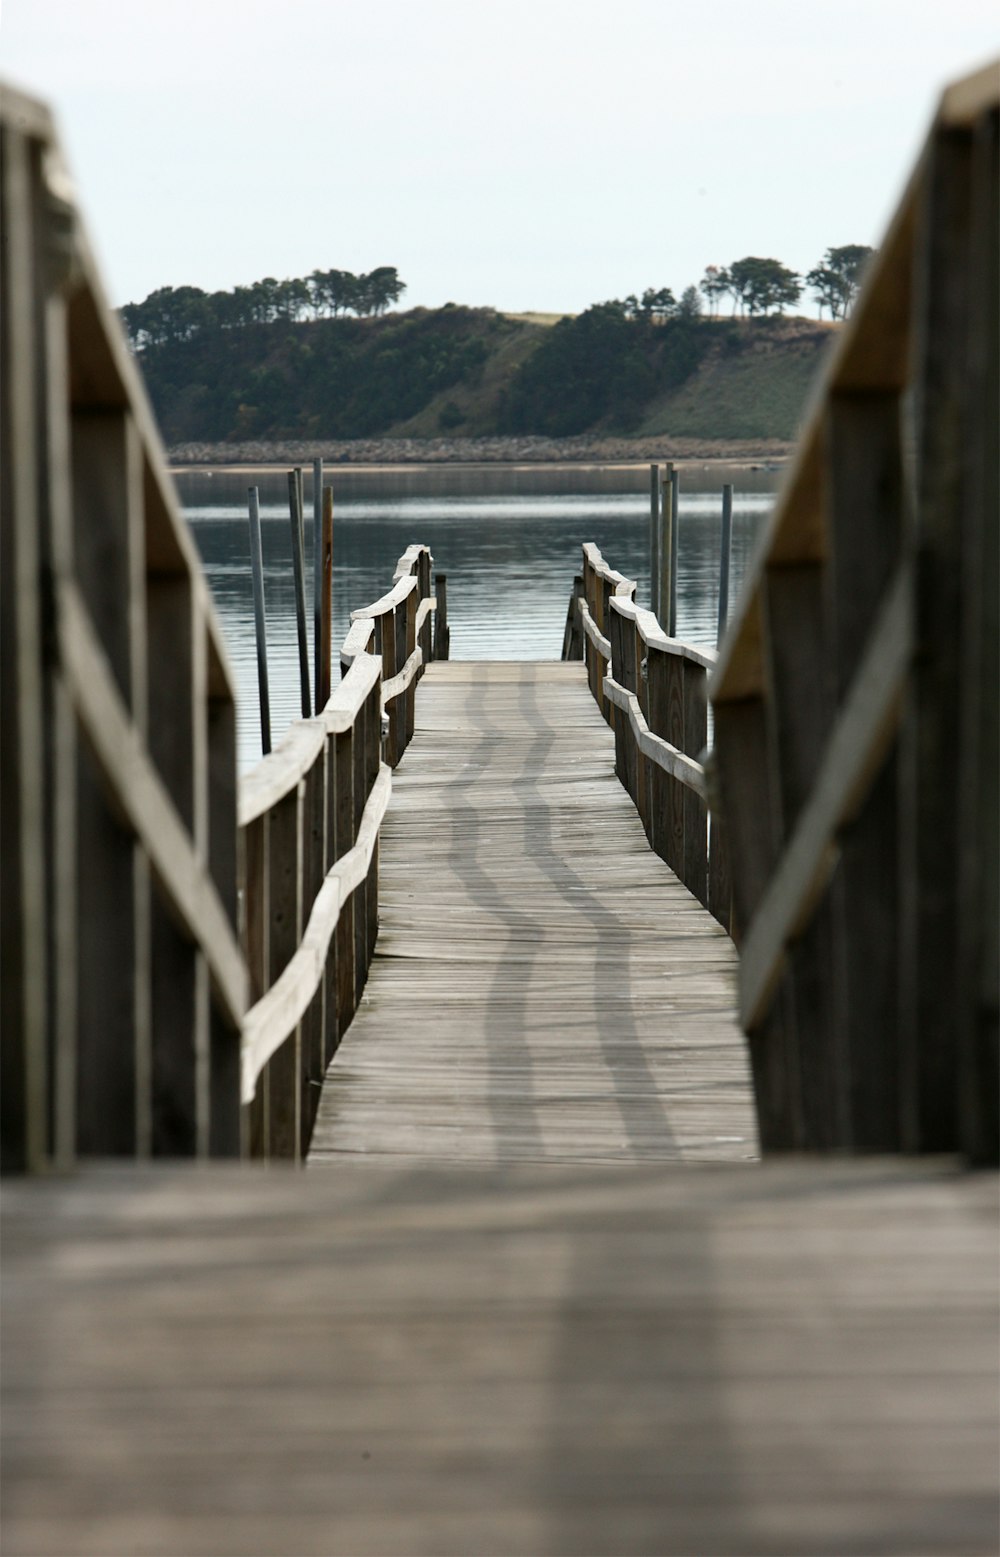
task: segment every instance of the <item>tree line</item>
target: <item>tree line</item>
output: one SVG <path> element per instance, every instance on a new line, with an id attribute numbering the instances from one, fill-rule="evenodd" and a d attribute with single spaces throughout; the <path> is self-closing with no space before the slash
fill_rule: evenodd
<path id="1" fill-rule="evenodd" d="M 160 287 L 140 302 L 127 304 L 119 311 L 134 351 L 189 340 L 202 331 L 214 329 L 237 329 L 280 321 L 292 322 L 350 314 L 361 317 L 380 316 L 407 290 L 395 267 L 381 266 L 369 273 L 356 274 L 338 269 L 314 270 L 308 277 L 279 280 L 269 277 L 246 286 L 209 293 L 195 286 Z"/>
<path id="2" fill-rule="evenodd" d="M 748 256 L 725 267 L 708 266 L 699 285 L 713 315 L 717 313 L 721 300 L 728 296 L 732 300 L 733 314 L 754 316 L 778 313 L 799 300 L 807 286 L 819 304 L 819 317 L 827 307 L 832 319 L 846 319 L 857 295 L 864 270 L 875 251 L 864 245 L 851 244 L 827 249 L 821 262 L 803 277 L 786 267 L 776 259 Z"/>

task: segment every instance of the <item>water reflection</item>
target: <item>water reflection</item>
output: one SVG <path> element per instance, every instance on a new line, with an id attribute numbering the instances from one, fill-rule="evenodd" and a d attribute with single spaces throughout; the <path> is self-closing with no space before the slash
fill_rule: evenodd
<path id="1" fill-rule="evenodd" d="M 567 603 L 583 540 L 595 540 L 613 566 L 637 580 L 639 601 L 648 603 L 648 473 L 640 467 L 615 470 L 522 470 L 451 468 L 371 474 L 334 469 L 334 643 L 339 644 L 347 630 L 350 610 L 384 592 L 398 556 L 412 540 L 430 544 L 439 570 L 447 574 L 453 658 L 535 659 L 559 657 Z M 240 764 L 245 770 L 260 756 L 256 667 L 246 514 L 246 474 L 181 475 L 178 485 L 219 611 L 238 686 Z M 280 472 L 255 477 L 260 487 L 273 739 L 300 713 L 286 477 Z M 680 510 L 678 633 L 696 643 L 714 644 L 717 610 L 722 476 L 716 472 L 685 474 Z M 738 590 L 760 524 L 772 505 L 775 474 L 761 471 L 741 480 L 734 502 L 733 587 Z M 306 521 L 308 588 L 311 601 L 311 516 Z"/>

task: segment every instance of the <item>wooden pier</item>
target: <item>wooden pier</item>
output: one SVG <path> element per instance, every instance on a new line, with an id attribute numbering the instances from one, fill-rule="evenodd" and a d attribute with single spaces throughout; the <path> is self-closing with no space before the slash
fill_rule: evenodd
<path id="1" fill-rule="evenodd" d="M 9 91 L 2 97 L 2 668 L 3 1548 L 6 1557 L 440 1557 L 500 1553 L 565 1557 L 996 1557 L 997 1499 L 997 899 L 997 361 L 997 70 L 951 87 L 826 380 L 720 656 L 671 637 L 594 545 L 583 545 L 562 663 L 451 664 L 443 582 L 425 545 L 407 548 L 383 597 L 354 611 L 336 688 L 238 785 L 233 690 L 221 637 L 142 388 L 103 295 L 45 108 Z M 705 755 L 711 694 L 718 751 Z"/>
<path id="2" fill-rule="evenodd" d="M 380 836 L 380 931 L 364 994 L 327 1079 L 312 1140 L 310 1162 L 335 1165 L 357 1154 L 448 1162 L 737 1161 L 756 1157 L 756 1129 L 745 1046 L 734 1015 L 736 951 L 722 928 L 650 849 L 639 816 L 614 772 L 614 738 L 593 701 L 580 663 L 450 663 L 432 663 L 420 685 L 415 737 L 393 778 L 393 799 Z"/>

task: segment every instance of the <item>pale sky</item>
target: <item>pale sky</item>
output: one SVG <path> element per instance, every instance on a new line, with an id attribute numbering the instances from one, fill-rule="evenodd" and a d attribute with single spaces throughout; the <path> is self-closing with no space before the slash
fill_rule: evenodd
<path id="1" fill-rule="evenodd" d="M 940 87 L 999 52 L 996 0 L 843 0 L 831 7 L 790 0 L 722 0 L 684 6 L 664 0 L 160 0 L 1 0 L 0 74 L 52 103 L 111 299 L 116 304 L 138 300 L 158 286 L 192 284 L 211 290 L 334 267 L 357 272 L 394 264 L 409 287 L 402 305 L 491 304 L 506 310 L 578 311 L 592 302 L 666 284 L 678 293 L 706 269 L 751 254 L 776 257 L 800 272 L 813 267 L 830 244 L 877 243 L 926 130 Z"/>

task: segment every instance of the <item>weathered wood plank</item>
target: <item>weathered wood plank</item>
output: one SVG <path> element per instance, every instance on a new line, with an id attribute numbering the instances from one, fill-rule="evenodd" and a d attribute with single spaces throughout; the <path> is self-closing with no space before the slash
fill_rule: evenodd
<path id="1" fill-rule="evenodd" d="M 4 1551 L 62 1557 L 264 1557 L 457 1557 L 492 1551 L 513 1557 L 705 1553 L 984 1557 L 997 1550 L 996 1177 L 904 1163 L 719 1166 L 708 1172 L 653 1166 L 434 1169 L 399 1158 L 302 1176 L 253 1168 L 92 1174 L 7 1187 L 4 1212 Z"/>
<path id="2" fill-rule="evenodd" d="M 755 1137 L 744 1045 L 733 1022 L 734 949 L 721 929 L 648 847 L 636 809 L 613 775 L 612 737 L 590 696 L 584 667 L 573 663 L 435 664 L 421 682 L 415 738 L 393 776 L 393 797 L 381 833 L 380 929 L 372 968 L 351 1027 L 327 1075 L 310 1152 L 311 1163 L 382 1154 L 459 1160 L 704 1159 L 753 1156 Z"/>

